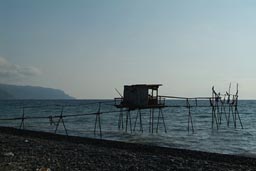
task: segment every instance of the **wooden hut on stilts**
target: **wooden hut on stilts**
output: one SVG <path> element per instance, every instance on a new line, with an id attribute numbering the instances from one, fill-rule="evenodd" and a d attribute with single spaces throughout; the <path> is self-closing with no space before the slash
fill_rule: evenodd
<path id="1" fill-rule="evenodd" d="M 126 133 L 128 131 L 128 127 L 130 128 L 130 132 L 136 131 L 136 126 L 139 125 L 139 131 L 143 132 L 145 130 L 143 129 L 142 110 L 148 109 L 149 111 L 149 123 L 148 121 L 149 128 L 149 132 L 151 133 L 158 132 L 159 125 L 161 119 L 163 124 L 165 132 L 167 132 L 166 126 L 165 124 L 164 115 L 162 110 L 165 106 L 165 99 L 159 96 L 158 94 L 158 90 L 160 86 L 163 86 L 160 84 L 138 84 L 134 85 L 125 85 L 124 87 L 123 96 L 120 98 L 115 98 L 115 106 L 120 109 L 118 124 L 118 128 L 121 129 L 125 129 Z M 132 128 L 131 111 L 136 111 L 136 115 L 135 120 L 133 127 Z M 159 115 L 155 116 L 155 114 L 157 111 Z"/>

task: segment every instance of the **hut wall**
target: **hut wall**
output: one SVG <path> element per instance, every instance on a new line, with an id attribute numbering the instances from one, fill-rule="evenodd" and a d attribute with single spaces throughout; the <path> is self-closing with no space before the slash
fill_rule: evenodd
<path id="1" fill-rule="evenodd" d="M 125 86 L 124 89 L 124 101 L 123 101 L 125 105 L 132 107 L 146 107 L 148 104 L 148 90 L 147 86 Z"/>

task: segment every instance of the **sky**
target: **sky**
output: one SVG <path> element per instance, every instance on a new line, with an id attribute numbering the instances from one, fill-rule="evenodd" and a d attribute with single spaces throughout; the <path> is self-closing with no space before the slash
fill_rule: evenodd
<path id="1" fill-rule="evenodd" d="M 111 99 L 119 96 L 115 89 L 116 88 L 122 93 L 123 85 L 138 84 L 150 84 L 159 83 L 164 85 L 159 89 L 159 95 L 170 95 L 191 97 L 202 96 L 211 96 L 211 86 L 215 86 L 216 91 L 224 93 L 228 90 L 229 84 L 232 83 L 231 91 L 235 92 L 236 83 L 239 84 L 239 97 L 243 99 L 256 99 L 256 31 L 256 0 L 167 0 L 67 0 L 0 0 L 0 83 L 41 86 L 61 89 L 70 95 L 80 99 Z"/>

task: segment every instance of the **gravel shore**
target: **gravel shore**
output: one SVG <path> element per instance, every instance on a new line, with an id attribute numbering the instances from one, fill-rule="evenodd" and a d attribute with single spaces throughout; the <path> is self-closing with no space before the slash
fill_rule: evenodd
<path id="1" fill-rule="evenodd" d="M 202 152 L 187 150 L 167 148 L 111 141 L 77 137 L 69 137 L 62 135 L 56 135 L 49 133 L 21 130 L 12 128 L 0 127 L 0 171 L 41 171 L 45 170 L 58 171 L 101 170 L 155 170 L 194 170 L 198 171 L 211 170 L 256 170 L 256 159 L 247 157 L 227 155 Z"/>

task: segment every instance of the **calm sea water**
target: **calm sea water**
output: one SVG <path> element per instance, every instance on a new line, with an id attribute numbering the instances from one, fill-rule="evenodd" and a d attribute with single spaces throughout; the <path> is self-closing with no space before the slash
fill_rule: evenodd
<path id="1" fill-rule="evenodd" d="M 237 128 L 234 128 L 232 117 L 228 128 L 225 115 L 222 115 L 222 123 L 217 131 L 215 124 L 212 130 L 212 122 L 211 107 L 195 108 L 191 110 L 195 132 L 187 132 L 188 118 L 188 109 L 184 107 L 178 108 L 164 108 L 163 112 L 167 129 L 167 133 L 164 132 L 163 124 L 160 123 L 158 133 L 149 133 L 149 110 L 142 110 L 142 117 L 144 133 L 138 131 L 133 133 L 127 132 L 118 129 L 118 124 L 119 112 L 113 111 L 120 111 L 113 106 L 113 100 L 99 100 L 102 102 L 101 107 L 101 112 L 110 112 L 101 114 L 102 139 L 107 139 L 137 143 L 150 144 L 159 146 L 181 148 L 203 151 L 230 154 L 256 156 L 256 101 L 250 100 L 239 100 L 238 108 L 244 128 L 241 128 L 239 121 L 237 121 Z M 99 107 L 98 100 L 10 100 L 0 101 L 0 119 L 9 118 L 21 117 L 24 109 L 24 113 L 26 117 L 42 116 L 46 117 L 60 115 L 62 110 L 62 106 L 66 106 L 63 109 L 63 115 L 84 114 L 88 114 L 97 112 Z M 77 136 L 99 138 L 99 134 L 94 135 L 94 131 L 95 115 L 88 115 L 88 116 L 66 117 L 64 121 L 69 134 Z M 50 132 L 54 132 L 56 128 L 54 124 L 50 125 L 49 118 L 44 118 L 40 119 L 25 119 L 25 129 L 45 131 Z M 9 126 L 19 128 L 21 120 L 10 120 L 6 121 L 0 120 L 0 126 Z M 166 101 L 166 105 L 185 105 L 185 101 Z M 137 111 L 131 113 L 132 128 L 134 125 Z M 209 101 L 198 101 L 198 105 L 209 106 Z M 57 133 L 66 134 L 61 123 Z M 57 118 L 54 119 L 56 123 Z"/>

